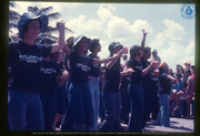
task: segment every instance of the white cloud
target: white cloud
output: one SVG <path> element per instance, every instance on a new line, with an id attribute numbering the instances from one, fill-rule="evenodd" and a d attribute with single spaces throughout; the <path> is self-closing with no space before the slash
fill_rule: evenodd
<path id="1" fill-rule="evenodd" d="M 111 38 L 115 40 L 126 41 L 130 39 L 132 39 L 132 41 L 138 41 L 138 39 L 140 44 L 141 36 L 141 30 L 144 29 L 149 32 L 152 32 L 152 29 L 148 22 L 144 20 L 137 20 L 132 24 L 131 25 L 129 21 L 124 19 L 125 18 L 114 17 L 108 22 L 106 31 L 105 31 L 109 38 Z"/>
<path id="2" fill-rule="evenodd" d="M 176 40 L 180 41 L 184 39 L 183 37 L 186 33 L 184 27 L 172 20 L 165 19 L 167 20 L 163 20 L 163 22 L 166 28 L 165 32 L 164 30 L 163 32 L 168 39 L 169 37 L 169 40 L 178 41 Z"/>
<path id="3" fill-rule="evenodd" d="M 106 7 L 103 3 L 103 5 L 100 5 L 98 10 L 97 13 L 99 17 L 102 22 L 106 22 L 112 18 L 113 17 L 113 13 L 112 15 L 111 11 L 115 11 L 115 8 L 112 6 L 111 5 L 107 6 Z"/>
<path id="4" fill-rule="evenodd" d="M 159 31 L 153 40 L 151 41 L 150 46 L 153 49 L 157 49 L 161 58 L 162 61 L 166 61 L 172 68 L 174 71 L 177 64 L 183 65 L 183 63 L 190 60 L 192 64 L 193 63 L 194 65 L 194 48 L 195 42 L 194 44 L 194 39 L 187 39 L 189 38 L 185 36 L 189 34 L 185 31 L 185 28 L 178 23 L 173 20 L 171 20 L 165 19 L 166 20 L 163 20 L 161 26 L 162 24 L 164 25 L 163 29 Z"/>

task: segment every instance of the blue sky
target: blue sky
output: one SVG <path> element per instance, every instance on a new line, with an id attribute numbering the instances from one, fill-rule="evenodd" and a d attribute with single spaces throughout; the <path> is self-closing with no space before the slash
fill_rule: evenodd
<path id="1" fill-rule="evenodd" d="M 121 42 L 125 46 L 130 47 L 135 44 L 140 45 L 142 37 L 141 29 L 144 29 L 149 32 L 147 36 L 146 42 L 146 46 L 149 46 L 153 49 L 158 49 L 158 54 L 161 58 L 161 61 L 166 61 L 174 71 L 176 64 L 181 64 L 182 66 L 184 62 L 189 61 L 194 65 L 195 59 L 194 55 L 195 47 L 195 19 L 186 19 L 181 16 L 180 10 L 182 5 L 181 3 L 173 4 L 165 4 L 125 3 L 83 3 L 55 2 L 16 2 L 16 7 L 14 8 L 18 13 L 22 14 L 27 11 L 27 6 L 37 6 L 40 8 L 51 6 L 53 6 L 52 12 L 58 12 L 62 15 L 61 19 L 64 19 L 67 27 L 71 29 L 75 32 L 72 36 L 85 35 L 91 38 L 99 38 L 102 47 L 102 51 L 98 54 L 102 58 L 109 57 L 108 45 L 113 41 L 117 41 Z M 51 21 L 50 25 L 55 25 L 55 21 Z M 68 33 L 66 33 L 66 39 L 71 35 Z"/>

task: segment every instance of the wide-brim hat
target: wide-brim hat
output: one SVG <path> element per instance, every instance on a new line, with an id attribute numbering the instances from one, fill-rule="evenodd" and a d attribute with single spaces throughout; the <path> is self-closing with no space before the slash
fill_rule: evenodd
<path id="1" fill-rule="evenodd" d="M 116 48 L 117 46 L 121 46 L 119 47 L 123 48 L 123 45 L 121 43 L 117 42 L 112 42 L 109 46 L 109 51 L 112 52 L 114 48 Z"/>
<path id="2" fill-rule="evenodd" d="M 47 15 L 43 14 L 39 15 L 37 15 L 31 12 L 27 12 L 23 14 L 20 19 L 18 23 L 19 38 L 23 38 L 23 27 L 28 21 L 36 19 L 39 19 L 41 23 L 41 26 L 40 31 L 42 32 L 46 30 L 48 26 L 48 22 L 49 23 Z"/>
<path id="3" fill-rule="evenodd" d="M 156 49 L 155 49 L 151 52 L 154 53 L 158 53 Z"/>
<path id="4" fill-rule="evenodd" d="M 86 39 L 88 42 L 88 43 L 90 47 L 91 39 L 85 36 L 81 35 L 80 35 L 74 39 L 73 48 L 75 48 L 79 43 L 82 39 Z"/>

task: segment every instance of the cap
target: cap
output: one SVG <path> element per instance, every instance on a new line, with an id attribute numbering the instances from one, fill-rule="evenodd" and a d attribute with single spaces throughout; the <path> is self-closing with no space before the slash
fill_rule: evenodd
<path id="1" fill-rule="evenodd" d="M 86 37 L 87 36 L 80 35 L 74 39 L 73 48 L 75 48 L 81 40 L 85 38 L 88 42 L 89 46 L 90 46 L 91 39 Z"/>
<path id="2" fill-rule="evenodd" d="M 156 49 L 155 49 L 151 52 L 154 53 L 158 53 Z"/>
<path id="3" fill-rule="evenodd" d="M 43 14 L 41 15 L 37 15 L 31 12 L 27 12 L 23 14 L 20 19 L 18 23 L 19 38 L 23 38 L 23 27 L 25 24 L 26 23 L 31 20 L 38 19 L 40 20 L 41 24 L 41 26 L 40 31 L 42 32 L 46 30 L 48 26 L 48 19 L 47 15 Z"/>

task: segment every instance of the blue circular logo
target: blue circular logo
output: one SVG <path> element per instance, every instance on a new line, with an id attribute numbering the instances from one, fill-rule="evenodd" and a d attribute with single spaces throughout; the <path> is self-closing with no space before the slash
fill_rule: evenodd
<path id="1" fill-rule="evenodd" d="M 195 5 L 193 4 L 183 4 L 181 7 L 181 14 L 183 18 L 187 19 L 191 19 L 195 18 L 196 14 L 196 12 Z"/>

